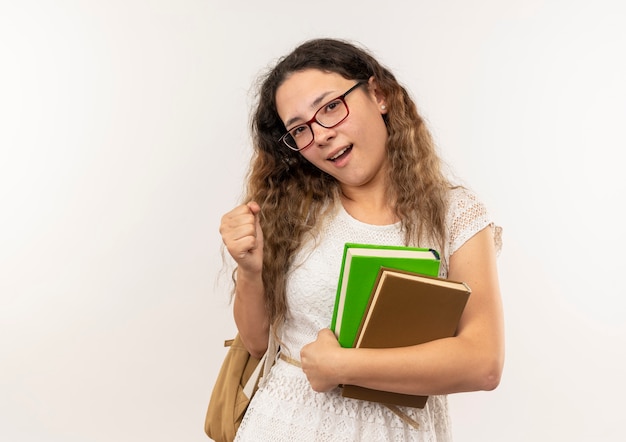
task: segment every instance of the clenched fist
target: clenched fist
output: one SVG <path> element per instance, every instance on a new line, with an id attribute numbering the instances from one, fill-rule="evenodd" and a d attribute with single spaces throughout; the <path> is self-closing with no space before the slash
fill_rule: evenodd
<path id="1" fill-rule="evenodd" d="M 256 202 L 251 202 L 239 206 L 222 216 L 219 230 L 223 241 L 229 253 L 237 263 L 240 269 L 252 273 L 260 273 L 262 269 L 263 257 L 263 234 L 260 226 L 259 215 L 261 208 Z"/>

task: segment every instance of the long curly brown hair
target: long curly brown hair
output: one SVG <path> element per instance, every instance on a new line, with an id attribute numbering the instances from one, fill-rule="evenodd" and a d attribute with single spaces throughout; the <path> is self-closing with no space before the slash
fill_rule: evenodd
<path id="1" fill-rule="evenodd" d="M 395 213 L 401 221 L 407 245 L 418 245 L 423 241 L 433 244 L 443 252 L 445 233 L 446 195 L 450 185 L 443 172 L 431 135 L 408 92 L 398 82 L 392 73 L 364 49 L 346 41 L 334 39 L 316 39 L 304 43 L 284 57 L 259 80 L 256 107 L 253 111 L 251 125 L 254 152 L 248 174 L 246 201 L 257 201 L 262 208 L 260 220 L 264 236 L 263 280 L 268 313 L 271 323 L 276 325 L 283 322 L 287 308 L 285 289 L 286 276 L 294 254 L 300 246 L 305 234 L 316 227 L 326 208 L 332 207 L 339 197 L 339 184 L 335 178 L 313 166 L 299 153 L 291 150 L 278 141 L 286 129 L 277 113 L 275 98 L 277 89 L 292 73 L 308 69 L 315 69 L 339 74 L 347 79 L 367 81 L 373 76 L 386 100 L 388 112 L 384 117 L 389 135 L 386 146 L 389 164 L 387 180 L 389 196 L 395 203 Z"/>

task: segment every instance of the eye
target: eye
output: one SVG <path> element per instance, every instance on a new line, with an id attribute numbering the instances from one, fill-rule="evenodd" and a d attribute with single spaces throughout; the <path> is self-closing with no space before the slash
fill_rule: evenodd
<path id="1" fill-rule="evenodd" d="M 307 129 L 308 129 L 307 125 L 300 125 L 302 126 L 298 126 L 289 131 L 289 132 L 294 139 L 306 133 Z"/>
<path id="2" fill-rule="evenodd" d="M 329 103 L 323 108 L 323 112 L 326 114 L 332 113 L 342 106 L 342 104 L 343 104 L 341 100 L 337 99 L 337 100 L 332 101 Z"/>

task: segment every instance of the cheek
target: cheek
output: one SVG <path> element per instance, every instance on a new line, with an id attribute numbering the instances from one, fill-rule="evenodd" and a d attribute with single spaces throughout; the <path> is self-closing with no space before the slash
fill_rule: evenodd
<path id="1" fill-rule="evenodd" d="M 388 136 L 387 126 L 384 121 L 383 116 L 380 112 L 378 105 L 374 102 L 368 100 L 362 107 L 355 112 L 355 119 L 362 123 L 354 126 L 353 130 L 357 130 L 357 126 L 359 129 L 359 133 L 367 137 L 368 140 L 374 140 L 379 141 L 382 139 L 386 140 Z"/>
<path id="2" fill-rule="evenodd" d="M 389 135 L 387 127 L 381 115 L 373 115 L 367 122 L 363 127 L 364 127 L 362 134 L 363 137 L 371 143 L 376 146 L 385 146 Z"/>
<path id="3" fill-rule="evenodd" d="M 322 161 L 319 155 L 319 150 L 318 148 L 317 153 L 314 149 L 313 150 L 314 146 L 310 146 L 310 147 L 299 152 L 299 153 L 305 160 L 314 165 L 317 167 L 321 162 Z"/>

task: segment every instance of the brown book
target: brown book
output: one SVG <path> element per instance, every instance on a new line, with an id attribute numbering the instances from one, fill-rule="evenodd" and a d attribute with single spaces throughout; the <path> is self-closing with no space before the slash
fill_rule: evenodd
<path id="1" fill-rule="evenodd" d="M 380 270 L 355 342 L 355 348 L 385 348 L 411 346 L 443 338 L 454 336 L 471 291 L 465 283 L 382 267 Z M 342 396 L 390 404 L 421 408 L 425 406 L 428 397 L 375 390 L 353 385 L 344 385 L 342 392 Z"/>

